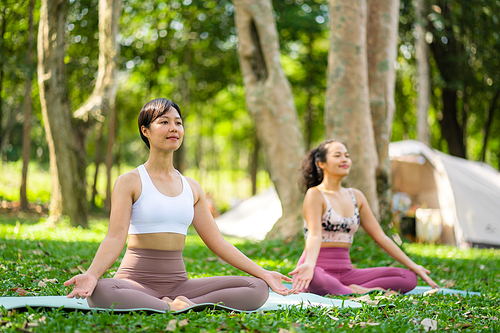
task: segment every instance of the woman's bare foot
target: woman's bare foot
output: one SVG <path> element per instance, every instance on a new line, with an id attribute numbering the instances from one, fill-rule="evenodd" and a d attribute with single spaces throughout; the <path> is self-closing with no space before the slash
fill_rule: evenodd
<path id="1" fill-rule="evenodd" d="M 352 284 L 353 285 L 349 285 L 349 287 L 354 294 L 365 294 L 375 290 L 379 290 L 384 291 L 386 290 L 380 287 L 370 288 L 363 287 L 358 285 Z"/>
<path id="2" fill-rule="evenodd" d="M 170 298 L 166 297 L 162 298 L 162 300 L 166 302 L 168 304 L 170 311 L 179 311 L 184 309 L 195 304 L 186 297 L 184 296 L 177 296 L 173 302 Z"/>

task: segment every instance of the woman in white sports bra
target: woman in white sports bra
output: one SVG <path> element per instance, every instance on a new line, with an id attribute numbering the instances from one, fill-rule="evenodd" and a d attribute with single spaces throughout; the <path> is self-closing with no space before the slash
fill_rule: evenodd
<path id="1" fill-rule="evenodd" d="M 291 279 L 279 273 L 265 270 L 253 262 L 223 238 L 210 212 L 204 193 L 197 182 L 182 175 L 173 167 L 173 152 L 180 147 L 184 134 L 180 109 L 177 104 L 162 98 L 148 102 L 141 110 L 138 121 L 141 137 L 151 151 L 146 163 L 118 178 L 113 189 L 111 214 L 108 231 L 97 252 L 91 265 L 86 273 L 78 275 L 65 282 L 65 286 L 76 285 L 68 297 L 87 298 L 91 307 L 120 309 L 147 308 L 163 311 L 177 311 L 198 303 L 220 303 L 239 310 L 254 310 L 262 306 L 268 298 L 269 288 L 283 296 L 295 291 L 285 287 L 280 281 L 291 281 Z M 194 279 L 188 279 L 182 257 L 188 227 L 191 223 L 208 248 L 224 261 L 255 277 L 237 276 L 223 276 Z M 99 279 L 116 260 L 127 242 L 128 233 L 128 243 L 126 253 L 114 278 Z"/>
<path id="2" fill-rule="evenodd" d="M 319 145 L 317 149 L 310 151 L 302 163 L 302 182 L 307 191 L 303 205 L 306 243 L 304 251 L 295 269 L 290 274 L 294 276 L 293 287 L 299 291 L 305 290 L 320 295 L 339 295 L 357 293 L 365 293 L 377 289 L 382 290 L 389 289 L 405 293 L 417 286 L 417 274 L 432 287 L 436 289 L 437 285 L 428 275 L 430 271 L 414 263 L 383 231 L 373 214 L 363 193 L 356 189 L 341 187 L 341 180 L 349 174 L 351 163 L 347 149 L 343 143 L 333 140 L 328 140 Z M 382 267 L 359 269 L 352 268 L 349 252 L 354 236 L 360 225 L 386 252 L 409 269 L 390 267 Z"/>

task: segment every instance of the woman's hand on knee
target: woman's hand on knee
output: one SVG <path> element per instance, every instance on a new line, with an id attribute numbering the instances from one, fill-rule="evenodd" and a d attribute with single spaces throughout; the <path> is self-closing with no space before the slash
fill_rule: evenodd
<path id="1" fill-rule="evenodd" d="M 283 285 L 282 281 L 291 282 L 292 282 L 292 279 L 280 273 L 271 271 L 267 271 L 265 275 L 262 278 L 268 285 L 271 289 L 272 290 L 278 294 L 286 296 L 292 294 L 297 293 L 295 289 L 294 288 L 290 289 Z"/>
<path id="2" fill-rule="evenodd" d="M 419 276 L 430 286 L 435 289 L 435 288 L 439 288 L 439 287 L 436 282 L 434 282 L 428 275 L 428 274 L 432 273 L 427 269 L 420 265 L 416 265 L 415 267 L 411 268 L 412 271 Z"/>
<path id="3" fill-rule="evenodd" d="M 64 282 L 64 285 L 67 286 L 75 285 L 74 289 L 66 296 L 69 298 L 83 298 L 90 297 L 97 284 L 98 278 L 93 275 L 89 274 L 81 274 L 75 276 L 68 280 Z"/>
<path id="4" fill-rule="evenodd" d="M 295 278 L 293 282 L 293 288 L 299 291 L 303 291 L 309 287 L 310 282 L 311 282 L 314 275 L 314 266 L 310 264 L 304 263 L 296 267 L 292 272 L 288 273 L 291 275 L 295 275 Z"/>

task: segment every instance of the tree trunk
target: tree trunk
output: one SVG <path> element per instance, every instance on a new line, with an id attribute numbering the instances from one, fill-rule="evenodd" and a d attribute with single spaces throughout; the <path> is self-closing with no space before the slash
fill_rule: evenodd
<path id="1" fill-rule="evenodd" d="M 379 164 L 376 170 L 376 182 L 380 216 L 381 221 L 387 221 L 391 219 L 390 206 L 391 187 L 390 180 L 390 163 L 388 153 L 388 149 L 391 138 L 392 126 L 395 110 L 395 71 L 394 64 L 397 54 L 397 37 L 399 18 L 399 0 L 373 0 L 368 2 L 367 40 L 368 74 L 370 105 L 375 141 Z"/>
<path id="2" fill-rule="evenodd" d="M 457 105 L 457 95 L 458 87 L 462 85 L 464 68 L 461 62 L 463 49 L 462 43 L 456 39 L 451 25 L 446 25 L 442 31 L 435 30 L 433 34 L 436 36 L 442 35 L 448 39 L 445 45 L 440 38 L 435 38 L 430 45 L 436 64 L 445 83 L 442 92 L 442 99 L 443 103 L 442 118 L 439 122 L 441 129 L 442 136 L 446 139 L 448 145 L 449 153 L 454 156 L 466 158 L 466 146 L 464 138 L 464 131 L 462 127 L 467 125 L 465 121 L 460 125 L 458 119 L 459 115 Z M 442 20 L 452 20 L 450 6 L 442 5 Z M 432 24 L 428 24 L 429 29 L 435 29 Z"/>
<path id="3" fill-rule="evenodd" d="M 366 18 L 367 8 L 366 1 L 358 0 L 330 0 L 330 20 L 331 32 L 330 47 L 328 59 L 327 88 L 325 102 L 325 129 L 327 139 L 337 139 L 345 142 L 351 154 L 351 158 L 353 162 L 350 174 L 346 181 L 346 185 L 360 189 L 365 195 L 376 217 L 379 217 L 379 210 L 376 181 L 376 171 L 378 160 L 369 101 L 368 74 L 366 34 Z"/>
<path id="4" fill-rule="evenodd" d="M 121 11 L 121 0 L 99 0 L 99 54 L 98 75 L 94 89 L 91 95 L 81 107 L 74 113 L 74 117 L 83 121 L 88 126 L 92 125 L 92 119 L 103 122 L 103 115 L 108 114 L 115 104 L 117 88 L 117 62 L 119 54 L 119 44 L 116 37 L 118 33 L 119 29 L 118 25 Z"/>
<path id="5" fill-rule="evenodd" d="M 86 149 L 85 145 L 86 133 L 95 120 L 102 121 L 106 110 L 114 107 L 117 86 L 116 81 L 116 62 L 118 54 L 118 45 L 116 38 L 121 4 L 121 0 L 99 0 L 99 70 L 95 88 L 92 94 L 82 107 L 77 110 L 72 119 L 68 98 L 64 60 L 64 38 L 67 10 L 67 4 L 61 0 L 44 0 L 42 3 L 38 43 L 39 61 L 38 76 L 42 109 L 49 146 L 54 187 L 51 199 L 51 218 L 56 220 L 62 213 L 69 215 L 73 225 L 87 226 L 87 208 L 85 175 L 86 163 Z"/>
<path id="6" fill-rule="evenodd" d="M 309 70 L 307 73 L 307 80 L 308 84 L 306 87 L 306 91 L 307 97 L 306 106 L 303 117 L 304 121 L 305 133 L 305 150 L 308 151 L 311 149 L 312 138 L 313 128 L 313 110 L 312 99 L 314 94 L 311 88 L 314 80 L 313 71 Z M 307 44 L 307 57 L 308 61 L 313 62 L 313 40 L 314 39 L 310 38 Z"/>
<path id="7" fill-rule="evenodd" d="M 62 214 L 69 215 L 72 225 L 87 227 L 87 215 L 85 183 L 78 171 L 77 140 L 75 136 L 75 130 L 72 122 L 66 84 L 67 84 L 64 60 L 65 43 L 64 39 L 67 10 L 67 3 L 63 0 L 43 0 L 41 4 L 38 42 L 38 77 L 42 112 L 50 153 L 52 174 L 54 187 L 51 208 L 59 210 L 59 204 L 53 203 L 55 198 L 61 200 L 62 211 L 58 210 L 50 212 L 52 218 L 57 218 Z"/>
<path id="8" fill-rule="evenodd" d="M 104 116 L 116 112 L 116 95 L 118 86 L 117 77 L 118 70 L 117 65 L 119 54 L 119 44 L 116 38 L 119 30 L 119 21 L 121 10 L 122 0 L 99 0 L 99 54 L 98 75 L 94 89 L 91 95 L 83 105 L 74 113 L 74 117 L 78 120 L 79 146 L 80 165 L 85 169 L 87 164 L 86 159 L 86 139 L 89 129 L 93 126 L 96 121 L 103 122 Z M 111 169 L 109 169 L 105 203 L 105 211 L 109 211 L 111 203 L 111 184 L 109 184 L 111 175 Z M 115 133 L 113 129 L 112 137 L 108 142 L 107 153 L 112 154 L 112 149 L 109 145 L 114 143 Z M 107 155 L 106 160 L 107 167 L 112 168 L 112 156 Z M 115 126 L 116 120 L 111 120 L 113 126 Z M 116 118 L 116 114 L 111 116 Z"/>
<path id="9" fill-rule="evenodd" d="M 489 140 L 490 132 L 493 121 L 494 114 L 497 108 L 496 105 L 500 96 L 500 90 L 497 90 L 493 99 L 490 105 L 488 112 L 487 120 L 485 124 L 484 130 L 483 147 L 482 145 L 481 159 L 484 163 L 486 159 L 486 155 L 488 140 Z"/>
<path id="10" fill-rule="evenodd" d="M 260 147 L 259 141 L 257 136 L 255 133 L 253 149 L 251 156 L 250 171 L 251 182 L 252 186 L 251 192 L 252 196 L 256 195 L 257 191 L 257 181 L 259 153 Z"/>
<path id="11" fill-rule="evenodd" d="M 182 114 L 182 118 L 186 119 L 190 111 L 191 99 L 190 88 L 189 90 L 188 80 L 182 77 L 179 81 L 178 85 L 180 89 L 181 94 L 183 103 Z M 186 152 L 186 142 L 179 147 L 179 148 L 174 155 L 174 167 L 182 173 L 187 169 Z M 191 59 L 190 46 L 189 41 L 184 54 L 184 62 L 187 66 L 187 68 L 190 68 L 192 63 Z M 186 123 L 183 124 L 186 126 Z"/>
<path id="12" fill-rule="evenodd" d="M 457 118 L 457 89 L 453 88 L 442 88 L 443 111 L 443 117 L 439 122 L 441 126 L 442 135 L 447 139 L 449 154 L 456 157 L 466 158 L 466 151 L 464 141 L 463 132 Z"/>
<path id="13" fill-rule="evenodd" d="M 25 113 L 23 132 L 23 139 L 22 158 L 23 162 L 21 183 L 20 192 L 20 208 L 23 212 L 28 210 L 27 190 L 27 179 L 28 167 L 30 159 L 30 152 L 31 140 L 30 136 L 31 130 L 31 109 L 32 105 L 31 98 L 33 71 L 33 57 L 32 53 L 33 45 L 33 37 L 34 31 L 33 22 L 34 0 L 30 0 L 29 11 L 28 45 L 27 50 L 27 62 L 28 72 L 26 80 L 26 88 L 24 101 Z"/>
<path id="14" fill-rule="evenodd" d="M 103 127 L 101 122 L 99 125 L 98 123 L 97 133 L 98 131 L 98 137 L 96 141 L 95 156 L 94 165 L 95 163 L 95 170 L 92 187 L 92 193 L 91 204 L 93 208 L 97 207 L 96 201 L 97 191 L 97 184 L 99 171 L 99 167 L 101 162 L 101 153 L 102 139 L 102 135 Z"/>
<path id="15" fill-rule="evenodd" d="M 4 140 L 5 134 L 3 130 L 3 121 L 4 115 L 2 94 L 3 86 L 4 75 L 5 73 L 3 68 L 4 62 L 4 57 L 0 55 L 0 156 L 4 155 L 3 154 L 3 146 L 2 144 Z M 2 9 L 1 18 L 2 18 L 0 30 L 0 52 L 5 55 L 5 49 L 4 45 L 6 29 L 7 25 L 7 9 L 8 9 L 7 5 L 3 5 Z"/>
<path id="16" fill-rule="evenodd" d="M 418 36 L 416 43 L 416 57 L 418 81 L 418 95 L 417 118 L 417 139 L 427 144 L 430 144 L 430 139 L 429 128 L 427 119 L 430 102 L 430 88 L 431 90 L 430 79 L 429 48 L 425 38 L 427 30 L 427 5 L 426 0 L 416 0 L 416 4 L 415 8 L 417 20 L 416 29 Z"/>
<path id="17" fill-rule="evenodd" d="M 283 215 L 268 234 L 267 238 L 286 238 L 295 237 L 302 229 L 301 211 L 303 195 L 299 189 L 299 164 L 305 153 L 297 114 L 290 86 L 288 81 L 283 72 L 280 60 L 280 54 L 277 29 L 270 0 L 235 0 L 235 22 L 238 30 L 239 44 L 238 52 L 245 86 L 247 107 L 254 120 L 257 134 L 265 155 L 268 170 L 282 204 Z"/>
<path id="18" fill-rule="evenodd" d="M 108 139 L 106 153 L 106 175 L 107 181 L 106 192 L 106 196 L 104 206 L 104 211 L 109 212 L 111 209 L 111 201 L 112 181 L 112 177 L 111 173 L 113 165 L 113 147 L 116 135 L 117 129 L 117 121 L 116 106 L 111 109 L 111 112 L 109 118 Z"/>

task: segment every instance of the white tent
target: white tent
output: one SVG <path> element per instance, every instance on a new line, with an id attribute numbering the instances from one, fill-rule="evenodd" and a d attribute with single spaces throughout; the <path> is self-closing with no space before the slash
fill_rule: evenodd
<path id="1" fill-rule="evenodd" d="M 455 245 L 460 247 L 477 246 L 489 246 L 500 247 L 500 174 L 493 168 L 483 163 L 470 161 L 448 155 L 435 150 L 418 141 L 407 140 L 391 143 L 389 147 L 393 188 L 393 192 L 406 193 L 413 203 L 434 212 L 433 216 L 420 219 L 427 221 L 428 225 L 416 227 L 425 228 L 434 227 L 434 236 L 438 232 L 436 240 L 442 243 Z M 217 218 L 216 221 L 223 234 L 261 240 L 282 214 L 280 201 L 274 189 L 268 190 L 245 201 L 235 208 Z M 425 234 L 425 230 L 419 232 Z"/>
<path id="2" fill-rule="evenodd" d="M 407 140 L 391 143 L 389 147 L 389 153 L 391 161 L 391 176 L 393 184 L 393 192 L 400 192 L 407 193 L 412 200 L 412 204 L 417 204 L 437 211 L 440 215 L 440 243 L 454 244 L 460 247 L 479 246 L 500 246 L 500 173 L 488 165 L 451 156 L 433 149 L 418 141 Z"/>
<path id="3" fill-rule="evenodd" d="M 257 240 L 262 240 L 268 232 L 282 215 L 282 207 L 278 196 L 273 187 L 244 201 L 234 208 L 227 212 L 216 218 L 216 223 L 223 234 L 233 236 Z"/>

